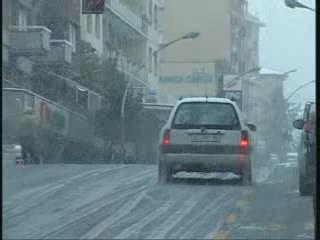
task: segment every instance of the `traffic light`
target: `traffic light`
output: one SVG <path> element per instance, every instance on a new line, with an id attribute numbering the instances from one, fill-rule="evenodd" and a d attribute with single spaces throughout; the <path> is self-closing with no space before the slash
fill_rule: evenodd
<path id="1" fill-rule="evenodd" d="M 102 14 L 104 12 L 105 4 L 105 0 L 83 0 L 82 3 L 82 13 L 85 14 Z"/>

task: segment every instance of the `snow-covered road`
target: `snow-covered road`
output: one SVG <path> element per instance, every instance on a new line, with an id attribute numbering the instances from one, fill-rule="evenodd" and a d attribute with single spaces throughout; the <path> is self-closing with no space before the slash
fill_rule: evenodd
<path id="1" fill-rule="evenodd" d="M 281 201 L 285 200 L 278 192 L 274 192 L 274 186 L 288 186 L 288 193 L 296 189 L 284 183 L 283 179 L 266 177 L 253 186 L 241 186 L 236 179 L 225 175 L 219 177 L 227 180 L 208 179 L 208 175 L 201 174 L 195 177 L 203 176 L 202 179 L 193 179 L 186 174 L 175 181 L 169 185 L 157 185 L 157 166 L 153 165 L 43 165 L 37 166 L 9 167 L 4 173 L 3 229 L 5 238 L 70 239 L 135 239 L 212 239 L 223 234 L 227 235 L 231 238 L 240 238 L 244 234 L 240 230 L 246 228 L 241 223 L 247 221 L 254 212 L 250 206 L 257 204 L 263 208 L 267 203 L 281 205 Z M 307 199 L 299 199 L 298 195 L 288 194 L 289 198 L 297 199 L 291 204 L 305 204 L 305 217 L 301 220 L 302 226 L 310 220 L 312 206 Z M 286 225 L 288 231 L 283 236 L 297 236 L 303 234 L 311 234 L 313 230 L 307 231 L 302 227 L 298 233 L 290 231 L 290 222 L 281 222 Z M 272 216 L 268 216 L 267 222 L 274 223 Z M 261 234 L 261 230 L 256 230 L 256 234 Z M 288 209 L 283 209 L 282 214 L 286 213 Z M 279 202 L 274 202 L 278 195 Z M 268 202 L 269 197 L 273 202 Z M 273 185 L 272 179 L 276 180 Z"/>

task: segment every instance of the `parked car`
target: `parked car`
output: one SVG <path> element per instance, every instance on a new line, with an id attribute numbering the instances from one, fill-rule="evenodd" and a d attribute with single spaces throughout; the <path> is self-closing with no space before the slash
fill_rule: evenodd
<path id="1" fill-rule="evenodd" d="M 298 152 L 299 177 L 299 190 L 301 195 L 310 195 L 315 188 L 315 184 L 316 176 L 315 178 L 316 164 L 316 132 L 315 128 L 316 114 L 316 104 L 313 102 L 308 102 L 305 106 L 303 118 L 302 119 L 298 119 L 293 122 L 293 127 L 297 129 L 302 130 L 301 134 L 299 147 Z"/>
<path id="2" fill-rule="evenodd" d="M 158 157 L 159 171 L 159 183 L 166 183 L 172 181 L 172 175 L 180 171 L 195 172 L 199 171 L 204 172 L 231 172 L 240 175 L 241 179 L 244 184 L 250 184 L 252 181 L 252 170 L 251 166 L 252 158 L 252 145 L 250 136 L 252 131 L 256 131 L 256 126 L 253 124 L 245 124 L 241 112 L 236 103 L 228 99 L 222 98 L 186 98 L 177 102 L 171 113 L 167 122 L 161 131 L 159 144 L 160 148 Z"/>

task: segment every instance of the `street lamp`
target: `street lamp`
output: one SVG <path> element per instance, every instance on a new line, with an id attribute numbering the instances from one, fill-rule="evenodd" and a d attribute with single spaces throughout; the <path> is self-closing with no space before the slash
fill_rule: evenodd
<path id="1" fill-rule="evenodd" d="M 198 32 L 191 32 L 189 33 L 188 33 L 172 41 L 160 46 L 160 48 L 154 52 L 154 54 L 175 43 L 182 40 L 191 39 L 193 40 L 199 37 L 200 35 L 200 33 Z"/>
<path id="2" fill-rule="evenodd" d="M 315 12 L 315 9 L 309 7 L 295 0 L 285 0 L 285 3 L 287 7 L 292 8 L 304 8 L 312 11 Z"/>
<path id="3" fill-rule="evenodd" d="M 284 75 L 286 76 L 287 75 L 290 73 L 297 72 L 297 69 L 293 69 L 293 70 L 288 71 L 283 74 Z"/>
<path id="4" fill-rule="evenodd" d="M 253 68 L 241 74 L 240 74 L 234 78 L 224 85 L 224 89 L 226 87 L 228 87 L 234 84 L 237 80 L 243 76 L 248 74 L 251 73 L 255 72 L 259 72 L 261 69 L 260 67 L 257 67 Z M 223 90 L 221 89 L 220 89 L 221 91 Z"/>
<path id="5" fill-rule="evenodd" d="M 124 130 L 125 124 L 125 118 L 124 120 L 125 114 L 125 104 L 127 96 L 127 94 L 133 80 L 136 80 L 146 86 L 149 87 L 149 85 L 144 82 L 140 80 L 135 79 L 136 75 L 144 66 L 145 65 L 141 65 L 132 75 L 126 86 L 126 88 L 122 99 L 121 108 L 121 140 L 122 144 L 124 144 L 125 132 L 125 128 Z"/>
<path id="6" fill-rule="evenodd" d="M 315 80 L 308 82 L 300 86 L 291 93 L 285 100 L 287 101 L 297 92 L 306 86 L 311 84 L 316 82 L 315 81 Z"/>

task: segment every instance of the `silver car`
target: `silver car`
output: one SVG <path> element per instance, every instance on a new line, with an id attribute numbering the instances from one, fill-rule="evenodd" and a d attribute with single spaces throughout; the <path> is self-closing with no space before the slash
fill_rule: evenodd
<path id="1" fill-rule="evenodd" d="M 256 126 L 252 124 L 245 124 L 241 115 L 241 112 L 236 103 L 228 99 L 220 98 L 186 98 L 177 102 L 160 134 L 158 162 L 159 166 L 159 183 L 166 183 L 172 180 L 172 175 L 179 171 L 224 172 L 232 172 L 241 176 L 242 183 L 249 184 L 252 182 L 251 158 L 252 146 L 250 140 L 250 131 L 256 131 Z"/>

